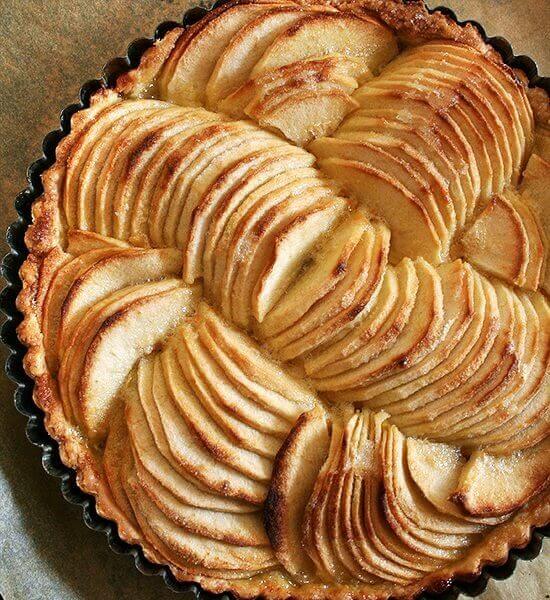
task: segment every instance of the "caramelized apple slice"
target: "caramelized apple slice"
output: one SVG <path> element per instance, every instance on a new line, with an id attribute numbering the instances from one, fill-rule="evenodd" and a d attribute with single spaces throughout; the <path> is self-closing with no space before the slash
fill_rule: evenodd
<path id="1" fill-rule="evenodd" d="M 253 76 L 264 71 L 302 60 L 312 56 L 322 56 L 330 54 L 339 54 L 358 57 L 363 61 L 367 69 L 375 73 L 397 54 L 397 43 L 389 29 L 373 19 L 358 17 L 352 14 L 337 13 L 312 15 L 303 19 L 296 25 L 281 33 L 265 52 L 252 71 Z"/>
<path id="2" fill-rule="evenodd" d="M 461 472 L 467 461 L 458 447 L 445 444 L 412 438 L 406 438 L 406 462 L 411 477 L 429 502 L 441 513 L 453 516 L 471 522 L 490 525 L 499 523 L 504 518 L 482 517 L 472 516 L 461 509 L 457 503 L 453 502 L 451 497 L 457 486 Z"/>
<path id="3" fill-rule="evenodd" d="M 322 9 L 315 6 L 308 10 L 297 6 L 282 6 L 271 10 L 260 15 L 234 35 L 225 48 L 218 60 L 206 87 L 206 95 L 208 104 L 213 108 L 217 108 L 217 103 L 242 85 L 247 81 L 254 66 L 277 37 L 284 31 L 298 22 L 313 11 L 324 10 L 329 12 L 330 8 Z"/>
<path id="4" fill-rule="evenodd" d="M 97 439 L 103 435 L 112 403 L 117 391 L 138 358 L 168 334 L 186 314 L 193 310 L 198 290 L 191 288 L 180 286 L 163 294 L 155 294 L 129 305 L 106 321 L 97 332 L 86 353 L 79 390 L 79 402 L 83 418 L 83 423 L 90 436 Z M 108 381 L 103 377 L 107 369 L 110 374 Z"/>
<path id="5" fill-rule="evenodd" d="M 511 282 L 519 283 L 523 282 L 528 262 L 529 243 L 526 232 L 520 217 L 514 207 L 501 196 L 495 196 L 463 237 L 461 241 L 466 257 L 476 265 Z"/>
<path id="6" fill-rule="evenodd" d="M 207 85 L 218 60 L 233 37 L 244 27 L 253 21 L 256 17 L 277 7 L 276 3 L 254 4 L 250 3 L 221 7 L 195 25 L 189 35 L 181 38 L 165 65 L 159 79 L 159 89 L 161 97 L 174 103 L 182 105 L 198 105 L 204 103 Z"/>
<path id="7" fill-rule="evenodd" d="M 405 318 L 389 324 L 390 330 L 399 332 L 391 340 L 379 346 L 367 343 L 356 350 L 345 363 L 346 370 L 338 375 L 315 380 L 316 389 L 335 391 L 340 390 L 352 390 L 346 395 L 357 393 L 357 399 L 361 398 L 361 390 L 353 389 L 391 375 L 422 359 L 431 349 L 439 338 L 443 322 L 443 299 L 441 287 L 441 280 L 436 270 L 424 261 L 419 260 L 414 264 L 419 284 L 417 293 L 408 304 L 412 308 Z"/>
<path id="8" fill-rule="evenodd" d="M 266 500 L 265 519 L 267 532 L 277 558 L 296 582 L 305 582 L 315 574 L 314 566 L 302 544 L 302 524 L 306 507 L 316 479 L 328 452 L 329 441 L 328 424 L 322 410 L 317 408 L 301 416 L 287 438 L 280 450 L 275 461 L 270 489 Z"/>
<path id="9" fill-rule="evenodd" d="M 507 514 L 520 508 L 547 485 L 550 477 L 549 467 L 550 461 L 550 440 L 546 440 L 523 452 L 504 457 L 496 457 L 482 451 L 474 452 L 462 470 L 456 489 L 453 494 L 453 499 L 461 504 L 468 513 L 478 516 L 497 516 Z"/>
<path id="10" fill-rule="evenodd" d="M 351 160 L 336 158 L 328 158 L 319 161 L 321 169 L 336 180 L 340 182 L 359 199 L 364 206 L 386 220 L 393 234 L 390 255 L 390 260 L 397 261 L 405 256 L 416 257 L 421 256 L 436 264 L 440 262 L 442 251 L 441 244 L 425 207 L 404 186 L 387 174 L 366 164 Z"/>
<path id="11" fill-rule="evenodd" d="M 282 331 L 294 323 L 306 313 L 309 308 L 335 287 L 345 274 L 351 254 L 369 225 L 369 220 L 362 211 L 355 211 L 342 222 L 332 233 L 320 250 L 312 256 L 306 270 L 295 280 L 291 286 L 268 313 L 258 326 L 258 332 L 262 338 L 270 337 Z"/>
<path id="12" fill-rule="evenodd" d="M 295 324 L 267 341 L 283 360 L 289 360 L 299 356 L 307 355 L 322 344 L 327 344 L 350 330 L 368 314 L 376 300 L 380 291 L 384 274 L 386 269 L 389 246 L 389 231 L 381 222 L 373 220 L 350 257 L 349 267 L 344 276 L 333 289 L 312 306 Z"/>
<path id="13" fill-rule="evenodd" d="M 370 135 L 369 139 L 361 142 L 335 138 L 318 138 L 307 148 L 319 158 L 340 158 L 358 161 L 372 166 L 386 173 L 398 181 L 416 197 L 424 206 L 437 233 L 442 245 L 442 252 L 448 252 L 450 237 L 435 199 L 427 184 L 407 162 L 396 156 L 393 148 L 387 152 L 383 147 L 388 138 L 381 140 L 378 136 Z"/>
<path id="14" fill-rule="evenodd" d="M 207 234 L 203 260 L 204 266 L 204 277 L 207 297 L 213 302 L 222 306 L 225 315 L 230 312 L 230 306 L 227 306 L 227 295 L 230 290 L 221 283 L 225 280 L 225 271 L 227 264 L 227 248 L 231 242 L 233 233 L 240 220 L 238 216 L 233 217 L 241 205 L 246 204 L 239 214 L 243 214 L 247 206 L 253 205 L 265 195 L 283 187 L 292 180 L 301 178 L 306 174 L 311 175 L 312 171 L 308 169 L 314 163 L 314 157 L 299 149 L 288 151 L 288 155 L 278 158 L 268 159 L 267 163 L 256 168 L 249 177 L 240 183 L 234 193 L 228 196 L 216 210 Z M 223 302 L 221 297 L 224 292 L 226 295 Z M 236 266 L 229 263 L 230 270 Z"/>

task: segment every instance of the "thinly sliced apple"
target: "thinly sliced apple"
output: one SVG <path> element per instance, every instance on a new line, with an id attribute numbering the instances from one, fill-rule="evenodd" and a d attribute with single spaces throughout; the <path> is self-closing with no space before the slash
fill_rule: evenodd
<path id="1" fill-rule="evenodd" d="M 231 167 L 225 169 L 202 195 L 199 203 L 192 212 L 190 219 L 184 259 L 186 280 L 202 275 L 211 278 L 210 271 L 207 267 L 210 262 L 210 257 L 205 255 L 208 244 L 208 230 L 214 226 L 213 222 L 219 210 L 235 196 L 261 167 L 268 168 L 275 160 L 281 160 L 283 156 L 288 156 L 288 163 L 292 162 L 292 153 L 286 144 L 281 144 L 263 148 L 235 161 Z"/>
<path id="2" fill-rule="evenodd" d="M 137 359 L 171 331 L 184 316 L 194 309 L 198 289 L 184 286 L 179 286 L 163 294 L 155 294 L 144 299 L 138 300 L 121 311 L 114 314 L 102 325 L 95 335 L 86 353 L 79 389 L 79 402 L 83 419 L 83 424 L 91 438 L 98 439 L 104 434 L 106 423 L 117 391 Z M 104 374 L 107 370 L 110 374 L 109 380 L 105 381 Z"/>
<path id="3" fill-rule="evenodd" d="M 361 389 L 361 400 L 369 400 L 369 408 L 375 408 L 386 405 L 387 400 L 383 394 L 389 390 L 404 385 L 425 374 L 448 357 L 452 350 L 460 340 L 473 318 L 475 308 L 473 296 L 473 275 L 469 267 L 459 260 L 441 266 L 438 270 L 442 283 L 444 319 L 441 330 L 441 335 L 436 346 L 422 359 L 399 372 L 372 384 L 366 386 Z M 382 396 L 381 402 L 377 399 Z"/>
<path id="4" fill-rule="evenodd" d="M 296 217 L 278 234 L 273 242 L 272 255 L 263 270 L 254 288 L 252 303 L 253 314 L 257 321 L 262 322 L 265 316 L 275 304 L 286 292 L 288 287 L 300 272 L 302 266 L 307 260 L 315 248 L 334 226 L 349 211 L 351 203 L 345 199 L 337 197 L 329 198 L 319 201 L 314 210 Z"/>
<path id="5" fill-rule="evenodd" d="M 59 330 L 62 306 L 75 279 L 91 265 L 98 260 L 111 255 L 113 251 L 107 247 L 86 252 L 73 258 L 68 255 L 63 257 L 63 262 L 56 271 L 50 281 L 42 303 L 42 329 L 44 333 L 44 344 L 47 363 L 52 372 L 56 372 L 59 366 L 59 361 L 63 347 L 58 344 L 61 334 Z"/>
<path id="6" fill-rule="evenodd" d="M 155 479 L 175 496 L 190 506 L 233 513 L 249 513 L 258 510 L 253 504 L 218 493 L 209 486 L 212 478 L 194 477 L 187 462 L 180 463 L 170 449 L 170 445 L 162 426 L 162 422 L 153 398 L 153 357 L 145 357 L 139 362 L 137 375 L 123 390 L 126 408 L 125 412 L 136 470 L 138 477 L 144 474 Z"/>
<path id="7" fill-rule="evenodd" d="M 461 472 L 467 460 L 461 453 L 460 448 L 446 444 L 411 438 L 406 439 L 406 463 L 411 476 L 415 483 L 430 503 L 442 514 L 446 514 L 476 523 L 489 525 L 498 523 L 504 519 L 501 518 L 471 516 L 450 499 L 457 486 Z"/>
<path id="8" fill-rule="evenodd" d="M 90 231 L 86 231 L 78 229 L 70 229 L 67 233 L 67 252 L 76 256 L 94 250 L 105 248 L 127 248 L 131 246 L 127 243 L 114 238 L 103 236 L 97 233 Z"/>
<path id="9" fill-rule="evenodd" d="M 386 267 L 389 248 L 389 230 L 379 221 L 373 220 L 351 256 L 348 270 L 340 282 L 291 327 L 269 340 L 269 345 L 274 348 L 282 359 L 287 360 L 308 354 L 322 344 L 328 344 L 350 330 L 368 314 L 376 300 L 380 291 Z"/>
<path id="10" fill-rule="evenodd" d="M 423 496 L 408 472 L 405 453 L 405 438 L 394 425 L 385 425 L 381 445 L 385 495 L 384 499 L 385 513 L 394 530 L 404 543 L 421 553 L 439 560 L 443 563 L 454 560 L 463 553 L 466 548 L 476 542 L 476 535 L 482 531 L 482 527 L 447 514 L 441 513 L 430 503 Z"/>
<path id="11" fill-rule="evenodd" d="M 416 257 L 421 256 L 436 264 L 440 263 L 442 256 L 441 244 L 428 214 L 420 202 L 402 185 L 380 170 L 356 161 L 336 158 L 319 160 L 320 168 L 336 180 L 341 182 L 369 209 L 386 220 L 393 234 L 390 255 L 390 260 L 397 261 L 405 256 Z"/>
<path id="12" fill-rule="evenodd" d="M 476 516 L 498 516 L 507 514 L 520 508 L 547 485 L 550 480 L 550 440 L 547 439 L 541 443 L 523 452 L 504 457 L 496 457 L 482 451 L 474 452 L 462 470 L 457 486 L 453 494 L 453 499 L 462 505 L 467 512 Z"/>
<path id="13" fill-rule="evenodd" d="M 315 88 L 302 90 L 290 95 L 270 109 L 261 112 L 257 119 L 260 126 L 278 130 L 290 141 L 300 146 L 305 146 L 310 142 L 318 137 L 332 134 L 337 128 L 347 114 L 359 107 L 354 99 L 336 85 L 332 85 L 319 89 L 320 85 Z"/>
<path id="14" fill-rule="evenodd" d="M 500 317 L 499 331 L 483 361 L 472 373 L 470 377 L 450 392 L 441 396 L 426 407 L 416 411 L 413 418 L 418 424 L 407 428 L 407 434 L 431 437 L 436 440 L 452 441 L 460 436 L 461 419 L 490 398 L 491 394 L 507 383 L 510 377 L 517 376 L 518 356 L 516 346 L 521 337 L 519 330 L 523 327 L 518 321 L 513 295 L 504 285 L 494 285 L 497 294 Z"/>
<path id="15" fill-rule="evenodd" d="M 313 6 L 310 10 L 295 6 L 282 6 L 262 14 L 240 30 L 229 42 L 217 61 L 206 88 L 206 96 L 209 106 L 216 108 L 218 102 L 227 96 L 247 81 L 254 66 L 277 37 L 285 30 L 316 10 L 324 10 Z M 328 6 L 325 10 L 329 11 Z"/>
<path id="16" fill-rule="evenodd" d="M 243 448 L 248 442 L 251 450 L 256 443 L 252 440 L 246 441 L 251 435 L 250 429 L 261 434 L 262 445 L 256 449 L 261 454 L 273 455 L 288 432 L 290 423 L 279 415 L 269 411 L 252 397 L 248 396 L 227 377 L 205 345 L 199 338 L 186 333 L 185 338 L 185 344 L 178 347 L 178 353 L 186 353 L 187 358 L 185 368 L 193 371 L 193 379 L 198 387 L 201 381 L 201 391 L 211 397 L 211 403 L 216 403 L 219 411 L 223 411 L 225 417 L 220 425 L 230 428 L 239 439 L 243 438 Z M 244 425 L 248 426 L 247 432 L 237 433 Z M 180 361 L 183 365 L 183 360 L 180 355 Z M 254 439 L 258 436 L 256 432 Z"/>
<path id="17" fill-rule="evenodd" d="M 420 178 L 416 170 L 405 161 L 394 155 L 392 150 L 386 151 L 374 136 L 369 136 L 369 141 L 360 142 L 334 138 L 322 138 L 315 140 L 308 148 L 319 158 L 342 158 L 362 162 L 383 171 L 398 181 L 422 203 L 426 210 L 441 242 L 443 253 L 447 253 L 450 241 L 450 237 L 445 225 L 442 215 L 430 190 L 427 183 Z"/>
<path id="18" fill-rule="evenodd" d="M 214 569 L 261 570 L 273 565 L 275 561 L 272 550 L 267 546 L 236 545 L 195 534 L 170 519 L 151 501 L 140 487 L 133 483 L 133 497 L 136 511 L 142 514 L 149 526 L 162 541 L 174 552 L 180 557 L 192 564 Z M 211 513 L 214 518 L 217 513 Z"/>
<path id="19" fill-rule="evenodd" d="M 331 54 L 338 54 L 359 57 L 370 71 L 376 72 L 397 54 L 397 42 L 391 31 L 374 19 L 357 17 L 351 14 L 337 13 L 313 15 L 303 19 L 299 23 L 280 34 L 265 52 L 252 71 L 253 76 L 265 71 L 314 56 L 321 56 Z"/>
<path id="20" fill-rule="evenodd" d="M 254 215 L 259 216 L 264 211 L 284 201 L 294 191 L 299 192 L 308 187 L 319 187 L 318 173 L 315 169 L 307 167 L 302 168 L 298 167 L 285 172 L 278 172 L 241 200 L 239 206 L 231 206 L 232 210 L 231 214 L 223 214 L 223 231 L 219 228 L 219 238 L 213 254 L 213 285 L 211 289 L 218 305 L 226 317 L 232 317 L 232 308 L 231 297 L 235 279 L 239 266 L 239 259 L 247 249 L 242 247 L 242 242 L 247 239 L 246 232 L 249 225 L 254 223 Z"/>
<path id="21" fill-rule="evenodd" d="M 96 181 L 99 171 L 98 165 L 93 159 L 99 152 L 98 142 L 105 141 L 106 143 L 102 150 L 107 149 L 114 136 L 147 107 L 158 107 L 167 106 L 163 103 L 150 103 L 149 101 L 121 102 L 117 99 L 98 112 L 97 108 L 92 108 L 85 112 L 90 121 L 86 120 L 80 129 L 73 130 L 76 138 L 72 138 L 65 165 L 65 175 L 61 190 L 64 213 L 69 227 L 79 228 L 79 201 L 80 187 L 84 180 L 86 169 L 91 170 L 90 176 Z M 89 209 L 92 216 L 93 205 Z M 97 118 L 92 117 L 97 113 Z"/>
<path id="22" fill-rule="evenodd" d="M 279 561 L 297 582 L 304 582 L 314 575 L 314 566 L 302 545 L 302 524 L 307 503 L 313 489 L 314 483 L 328 451 L 329 441 L 328 425 L 323 411 L 318 408 L 302 415 L 290 433 L 276 458 L 269 492 L 266 500 L 265 515 L 266 528 L 272 546 Z"/>
<path id="23" fill-rule="evenodd" d="M 153 404 L 149 410 L 156 408 L 156 413 L 160 419 L 160 424 L 164 432 L 170 451 L 179 467 L 191 478 L 199 482 L 209 491 L 256 505 L 262 505 L 267 492 L 267 484 L 257 481 L 235 470 L 220 460 L 207 449 L 179 412 L 176 402 L 169 389 L 160 364 L 158 360 L 154 366 L 152 392 L 151 397 L 145 396 L 143 400 Z"/>
<path id="24" fill-rule="evenodd" d="M 419 285 L 419 278 L 413 262 L 405 258 L 391 274 L 396 277 L 398 289 L 394 294 L 392 277 L 388 277 L 386 292 L 387 296 L 383 299 L 386 318 L 382 322 L 375 313 L 370 314 L 345 336 L 339 340 L 325 352 L 325 363 L 330 356 L 330 362 L 326 364 L 315 375 L 317 385 L 324 387 L 325 383 L 329 384 L 335 377 L 346 376 L 351 370 L 377 356 L 383 353 L 385 349 L 390 348 L 407 325 L 411 314 L 415 306 Z"/>
<path id="25" fill-rule="evenodd" d="M 529 239 L 524 225 L 520 216 L 512 204 L 505 197 L 497 195 L 489 203 L 462 238 L 461 242 L 465 257 L 475 265 L 510 282 L 520 285 L 524 282 L 529 259 Z"/>
<path id="26" fill-rule="evenodd" d="M 306 313 L 309 308 L 335 287 L 345 274 L 351 254 L 369 225 L 369 220 L 362 210 L 355 211 L 331 233 L 326 242 L 318 252 L 311 257 L 311 262 L 303 273 L 297 278 L 286 292 L 275 304 L 258 326 L 258 332 L 262 338 L 270 337 L 282 331 L 294 323 Z"/>
<path id="27" fill-rule="evenodd" d="M 181 367 L 172 349 L 168 347 L 161 354 L 158 359 L 162 369 L 167 387 L 172 396 L 180 414 L 193 434 L 216 459 L 255 481 L 267 482 L 271 476 L 272 461 L 251 451 L 244 449 L 232 440 L 209 415 L 187 382 L 183 375 Z"/>
<path id="28" fill-rule="evenodd" d="M 220 400 L 222 394 L 213 392 L 208 386 L 207 380 L 203 377 L 198 365 L 198 361 L 204 358 L 207 354 L 203 346 L 198 339 L 198 335 L 190 323 L 180 328 L 180 334 L 181 342 L 172 344 L 173 349 L 187 382 L 211 418 L 238 446 L 255 453 L 266 458 L 273 459 L 282 442 L 281 436 L 273 436 L 255 428 L 255 421 L 259 415 L 260 427 L 263 427 L 264 411 L 260 410 L 258 406 L 252 404 L 250 413 L 244 421 L 233 415 Z M 233 389 L 232 398 L 239 394 Z M 210 359 L 209 366 L 214 362 Z"/>
<path id="29" fill-rule="evenodd" d="M 146 473 L 142 473 L 137 477 L 139 486 L 162 513 L 181 528 L 194 534 L 240 546 L 249 546 L 256 547 L 269 545 L 263 526 L 261 512 L 257 511 L 252 513 L 230 513 L 194 507 L 182 502 L 172 494 L 157 481 Z"/>
<path id="30" fill-rule="evenodd" d="M 273 251 L 277 246 L 276 240 L 280 237 L 281 245 L 292 241 L 291 229 L 311 219 L 313 233 L 318 225 L 321 236 L 349 206 L 349 200 L 336 196 L 333 189 L 317 177 L 298 185 L 290 186 L 289 193 L 277 202 L 277 196 L 254 207 L 242 224 L 240 233 L 232 250 L 232 260 L 237 262 L 235 277 L 231 291 L 231 305 L 234 322 L 245 328 L 251 328 L 254 289 L 264 270 L 269 268 L 270 263 L 277 267 L 277 260 L 282 267 L 283 256 L 277 254 L 273 255 Z M 309 235 L 301 241 L 306 243 L 304 250 L 308 250 Z M 300 243 L 295 248 L 300 256 Z M 284 235 L 286 229 L 289 233 L 288 237 Z M 297 257 L 290 256 L 291 261 Z"/>
<path id="31" fill-rule="evenodd" d="M 251 3 L 234 5 L 218 10 L 202 23 L 196 25 L 192 36 L 188 39 L 184 38 L 182 48 L 171 57 L 159 82 L 160 86 L 161 97 L 174 103 L 182 105 L 196 105 L 204 103 L 207 85 L 218 60 L 231 40 L 240 30 L 262 14 L 277 6 L 277 4 L 256 4 Z"/>
<path id="32" fill-rule="evenodd" d="M 59 344 L 62 348 L 65 342 L 71 339 L 73 330 L 88 309 L 92 307 L 95 303 L 122 288 L 166 277 L 174 277 L 180 274 L 182 264 L 181 253 L 174 249 L 167 248 L 158 250 L 148 249 L 128 249 L 113 251 L 110 255 L 103 257 L 96 261 L 80 275 L 76 277 L 61 308 L 61 329 Z"/>
<path id="33" fill-rule="evenodd" d="M 288 153 L 279 157 L 269 158 L 250 173 L 249 177 L 243 179 L 234 191 L 224 199 L 216 209 L 207 232 L 203 259 L 205 291 L 208 298 L 221 303 L 221 280 L 223 268 L 217 264 L 226 260 L 224 254 L 217 249 L 218 245 L 225 234 L 225 228 L 233 213 L 248 197 L 261 195 L 261 190 L 272 189 L 272 179 L 276 187 L 283 173 L 291 174 L 295 170 L 311 167 L 315 160 L 313 156 L 299 149 L 289 150 Z"/>
<path id="34" fill-rule="evenodd" d="M 247 336 L 225 322 L 216 312 L 203 302 L 199 308 L 199 316 L 210 335 L 222 351 L 228 355 L 248 378 L 250 382 L 254 382 L 256 387 L 260 386 L 273 393 L 281 399 L 286 398 L 288 403 L 295 403 L 294 414 L 296 418 L 302 412 L 316 406 L 317 399 L 314 393 L 303 383 L 292 377 L 276 363 Z"/>
<path id="35" fill-rule="evenodd" d="M 410 316 L 403 323 L 404 327 L 393 343 L 385 344 L 379 353 L 370 351 L 365 352 L 361 346 L 350 358 L 346 365 L 349 370 L 339 375 L 316 380 L 317 389 L 336 391 L 356 388 L 399 372 L 414 365 L 430 352 L 440 338 L 443 322 L 443 297 L 440 278 L 436 270 L 420 258 L 415 264 L 419 285 Z M 390 327 L 399 328 L 394 321 Z M 361 394 L 358 389 L 358 400 Z"/>
<path id="36" fill-rule="evenodd" d="M 423 423 L 428 421 L 432 412 L 431 405 L 447 393 L 463 386 L 482 364 L 490 350 L 500 329 L 500 317 L 496 294 L 492 285 L 486 279 L 481 279 L 482 284 L 485 308 L 480 314 L 480 319 L 469 328 L 460 344 L 451 354 L 448 360 L 431 372 L 431 376 L 423 386 L 414 393 L 396 401 L 394 405 L 388 406 L 387 410 L 391 412 L 393 421 L 403 432 L 409 435 L 409 426 L 413 423 Z"/>
<path id="37" fill-rule="evenodd" d="M 380 290 L 368 314 L 346 335 L 342 337 L 338 336 L 331 342 L 325 344 L 305 358 L 304 365 L 306 372 L 314 377 L 319 377 L 322 370 L 337 362 L 352 351 L 356 345 L 353 341 L 356 337 L 351 333 L 358 332 L 365 339 L 369 339 L 374 336 L 388 319 L 398 299 L 399 291 L 398 275 L 400 272 L 389 265 L 384 274 Z"/>
<path id="38" fill-rule="evenodd" d="M 448 192 L 451 199 L 458 224 L 462 225 L 466 220 L 468 213 L 472 211 L 479 193 L 476 187 L 477 182 L 472 179 L 471 164 L 460 156 L 457 144 L 460 140 L 453 131 L 448 134 L 436 123 L 423 118 L 413 120 L 411 111 L 403 107 L 399 109 L 395 108 L 359 109 L 336 131 L 336 137 L 360 141 L 375 133 L 386 136 L 418 149 L 421 154 L 429 158 L 440 177 L 447 182 Z"/>
<path id="39" fill-rule="evenodd" d="M 249 80 L 220 102 L 219 109 L 236 118 L 242 117 L 246 114 L 257 115 L 270 108 L 283 98 L 302 89 L 306 89 L 316 85 L 322 86 L 327 83 L 331 83 L 349 95 L 358 87 L 358 81 L 363 81 L 371 76 L 370 71 L 366 70 L 361 60 L 355 57 L 342 55 L 328 55 L 320 58 L 312 57 L 263 72 Z"/>

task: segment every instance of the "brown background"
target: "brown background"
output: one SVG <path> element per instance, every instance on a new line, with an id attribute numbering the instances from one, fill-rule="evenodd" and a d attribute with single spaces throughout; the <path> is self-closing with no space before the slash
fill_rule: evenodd
<path id="1" fill-rule="evenodd" d="M 81 83 L 98 76 L 101 66 L 111 57 L 123 54 L 131 39 L 151 35 L 156 25 L 165 20 L 179 20 L 190 2 L 184 0 L 0 0 L 0 224 L 3 231 L 14 218 L 13 198 L 25 185 L 26 166 L 40 155 L 40 144 L 45 133 L 57 127 L 57 115 L 63 107 L 75 101 Z M 134 569 L 129 558 L 114 555 L 108 548 L 104 536 L 89 530 L 83 525 L 79 508 L 68 505 L 61 497 L 58 481 L 46 475 L 40 464 L 40 451 L 28 444 L 23 432 L 25 419 L 14 410 L 12 403 L 13 386 L 6 379 L 0 379 L 0 591 L 6 600 L 150 600 L 172 596 L 158 578 L 145 578 Z M 502 35 L 511 41 L 517 54 L 528 54 L 538 62 L 541 74 L 550 75 L 550 0 L 442 0 L 463 19 L 471 18 L 482 23 L 489 35 Z M 512 580 L 490 586 L 482 600 L 542 600 L 550 597 L 550 561 L 547 553 L 533 563 L 521 563 Z"/>

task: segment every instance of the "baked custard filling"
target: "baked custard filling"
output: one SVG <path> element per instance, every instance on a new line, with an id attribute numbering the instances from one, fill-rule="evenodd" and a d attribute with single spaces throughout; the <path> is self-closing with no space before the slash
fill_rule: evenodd
<path id="1" fill-rule="evenodd" d="M 509 68 L 471 25 L 461 26 L 418 2 L 367 0 L 328 2 L 253 0 L 224 3 L 186 30 L 177 26 L 145 53 L 139 66 L 92 96 L 89 107 L 73 115 L 70 133 L 59 143 L 55 164 L 43 175 L 44 193 L 34 204 L 18 306 L 24 316 L 18 335 L 28 348 L 24 366 L 35 381 L 35 401 L 44 411 L 47 430 L 59 442 L 63 461 L 77 471 L 80 488 L 96 497 L 98 513 L 116 522 L 122 539 L 141 546 L 150 561 L 168 565 L 177 579 L 244 598 L 363 599 L 413 598 L 424 590 L 442 589 L 457 577 L 474 577 L 484 565 L 505 562 L 509 549 L 527 544 L 533 528 L 548 523 L 550 367 L 550 103 L 543 89 L 529 88 L 524 74 Z"/>

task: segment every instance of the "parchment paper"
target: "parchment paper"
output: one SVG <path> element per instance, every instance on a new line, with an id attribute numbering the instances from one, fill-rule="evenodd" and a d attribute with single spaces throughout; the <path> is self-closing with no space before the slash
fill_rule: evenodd
<path id="1" fill-rule="evenodd" d="M 80 84 L 98 75 L 101 67 L 108 59 L 124 53 L 133 38 L 151 35 L 156 25 L 165 20 L 179 20 L 190 3 L 184 0 L 0 0 L 0 179 L 1 193 L 0 226 L 3 230 L 14 219 L 13 200 L 17 192 L 25 186 L 25 169 L 31 161 L 40 156 L 40 144 L 45 133 L 57 127 L 57 115 L 62 108 L 75 100 Z M 45 474 L 40 463 L 40 451 L 29 444 L 24 435 L 24 418 L 12 408 L 13 385 L 5 379 L 0 379 L 0 591 L 6 600 L 155 600 L 174 597 L 159 578 L 147 578 L 137 572 L 128 557 L 116 556 L 108 547 L 104 536 L 84 527 L 79 509 L 66 503 L 61 497 L 58 481 Z M 512 42 L 517 54 L 527 54 L 537 60 L 542 74 L 550 75 L 550 0 L 440 0 L 456 11 L 461 19 L 472 18 L 482 23 L 490 36 L 500 34 Z M 511 580 L 490 583 L 482 600 L 542 600 L 550 597 L 550 561 L 547 552 L 532 563 L 520 562 Z"/>

